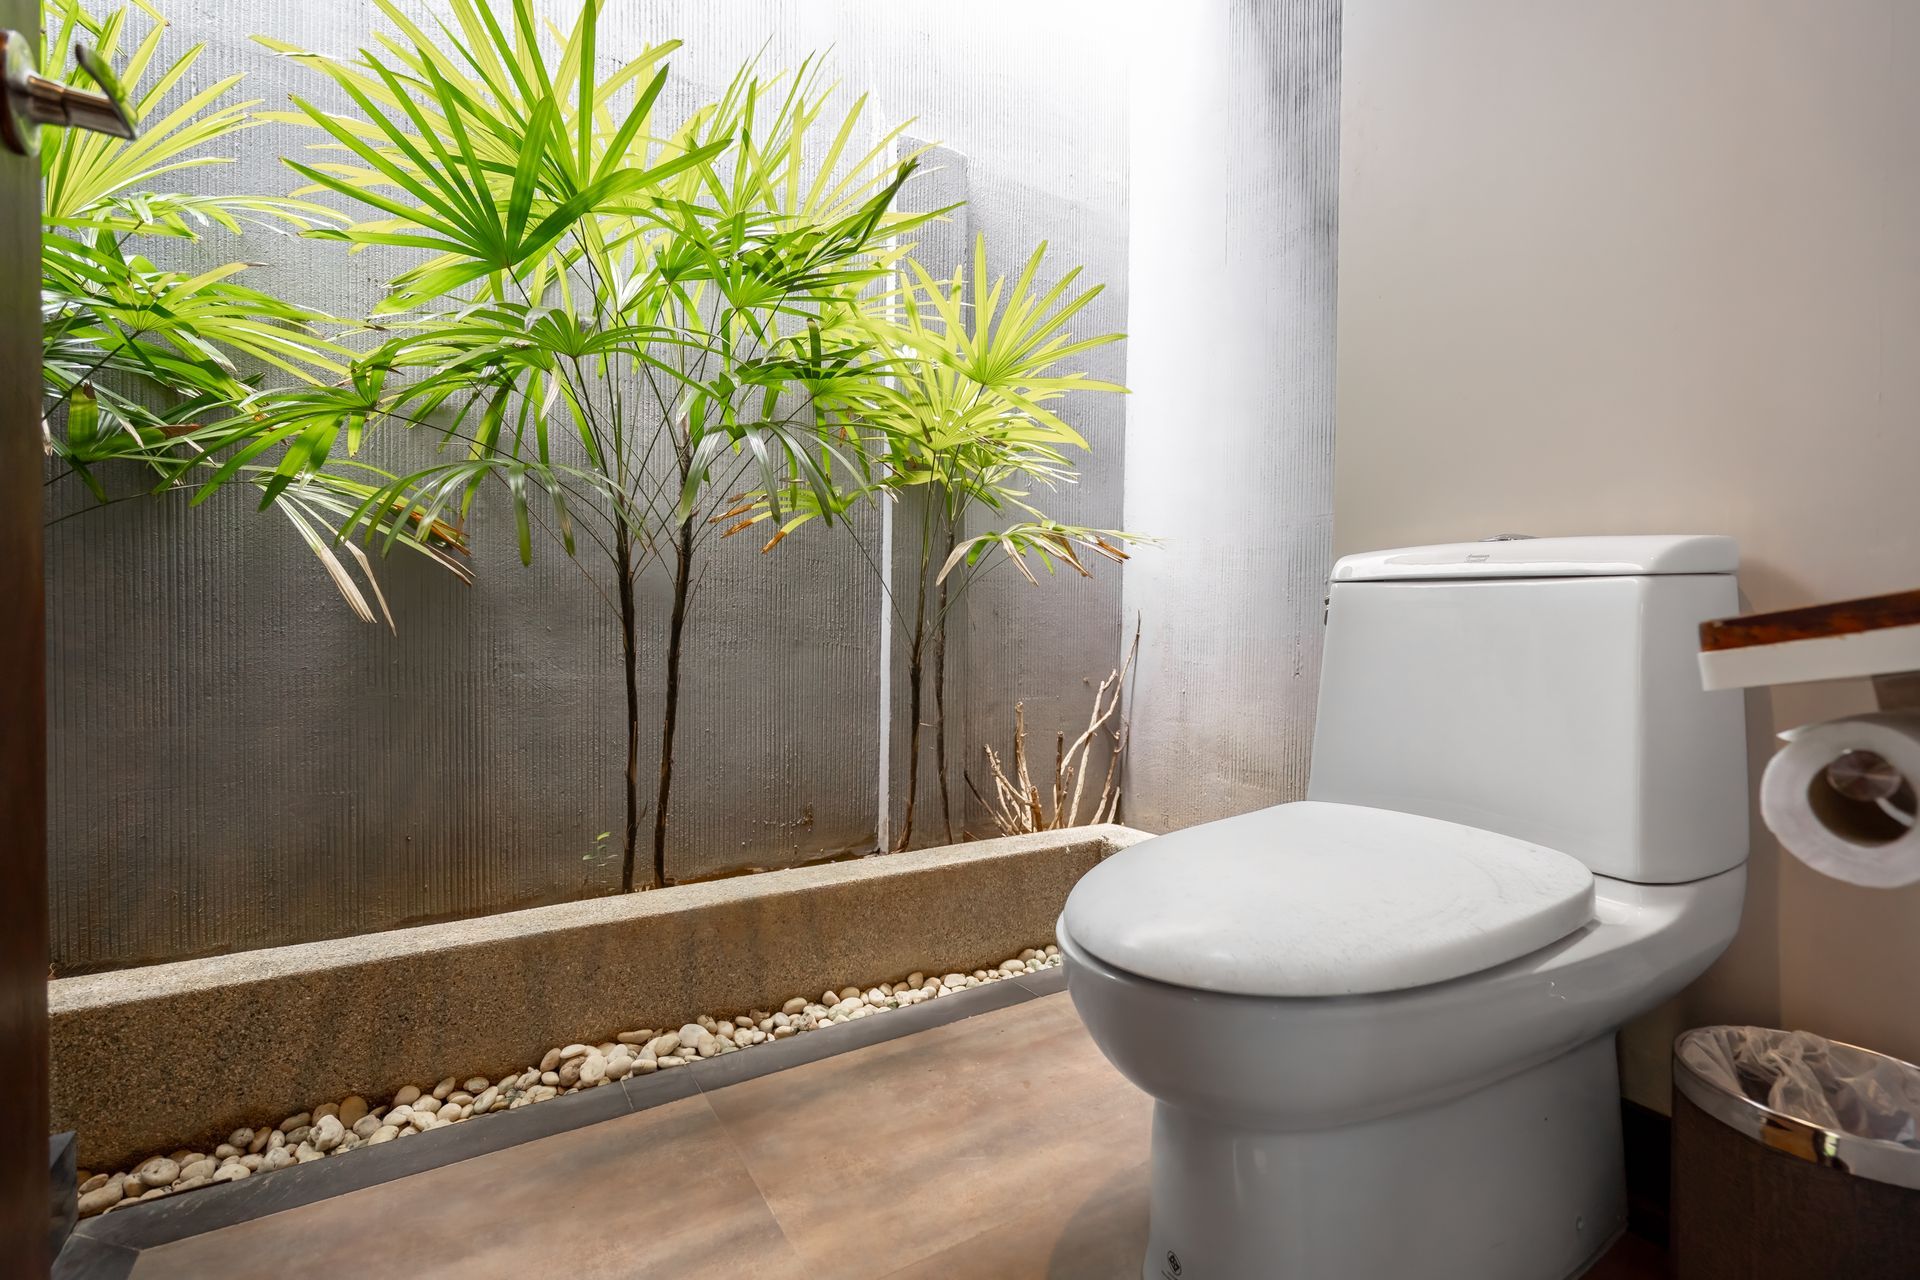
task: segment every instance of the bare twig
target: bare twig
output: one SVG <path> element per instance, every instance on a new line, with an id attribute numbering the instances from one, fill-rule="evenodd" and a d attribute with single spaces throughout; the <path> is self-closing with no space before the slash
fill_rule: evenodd
<path id="1" fill-rule="evenodd" d="M 993 800 L 984 796 L 969 774 L 962 773 L 967 786 L 982 807 L 988 810 L 1001 834 L 1020 834 L 1059 829 L 1079 825 L 1093 743 L 1107 737 L 1112 745 L 1097 802 L 1093 806 L 1091 822 L 1112 822 L 1117 815 L 1121 796 L 1120 767 L 1130 736 L 1130 720 L 1121 712 L 1122 696 L 1139 648 L 1139 623 L 1122 664 L 1099 683 L 1086 729 L 1069 744 L 1064 732 L 1057 733 L 1050 806 L 1043 803 L 1042 791 L 1032 781 L 1028 761 L 1023 703 L 1015 703 L 1014 740 L 1009 768 L 990 744 L 984 748 L 993 785 Z"/>

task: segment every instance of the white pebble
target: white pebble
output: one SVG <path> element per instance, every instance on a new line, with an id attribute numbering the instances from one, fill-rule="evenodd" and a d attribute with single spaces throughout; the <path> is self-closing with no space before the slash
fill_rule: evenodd
<path id="1" fill-rule="evenodd" d="M 310 1139 L 311 1145 L 317 1150 L 324 1153 L 340 1146 L 346 1134 L 345 1128 L 337 1115 L 329 1115 L 320 1118 L 313 1127 Z"/>
<path id="2" fill-rule="evenodd" d="M 825 990 L 817 1003 L 798 996 L 783 1002 L 776 1013 L 762 1010 L 722 1017 L 702 1013 L 675 1031 L 631 1030 L 597 1046 L 580 1042 L 547 1051 L 537 1066 L 498 1079 L 446 1077 L 425 1094 L 416 1084 L 400 1087 L 389 1106 L 373 1107 L 359 1094 L 284 1118 L 277 1126 L 238 1127 L 208 1155 L 185 1149 L 149 1159 L 128 1173 L 82 1175 L 78 1191 L 80 1216 L 92 1216 L 136 1202 L 341 1154 L 362 1145 L 377 1145 L 496 1111 L 515 1109 L 572 1092 L 792 1036 L 821 1025 L 854 1020 L 1008 977 L 1063 964 L 1057 943 L 1027 949 L 993 967 L 932 977 L 917 971 L 898 981 Z"/>
<path id="3" fill-rule="evenodd" d="M 177 1180 L 180 1175 L 179 1163 L 167 1157 L 153 1157 L 136 1168 L 133 1175 L 140 1183 L 149 1188 L 161 1187 Z"/>

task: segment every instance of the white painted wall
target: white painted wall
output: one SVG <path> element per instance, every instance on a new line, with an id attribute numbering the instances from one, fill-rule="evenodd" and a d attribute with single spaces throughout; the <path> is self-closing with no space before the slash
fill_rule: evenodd
<path id="1" fill-rule="evenodd" d="M 1906 0 L 1679 0 L 1601 4 L 1577 0 L 1347 0 L 1343 74 L 1336 547 L 1340 552 L 1496 533 L 1722 532 L 1743 544 L 1742 588 L 1756 610 L 1920 586 L 1920 77 L 1920 10 Z M 1688 996 L 1624 1037 L 1629 1093 L 1664 1107 L 1668 1044 L 1680 1026 L 1727 1020 L 1802 1027 L 1915 1059 L 1920 1056 L 1920 1014 L 1910 993 L 1920 961 L 1920 889 L 1875 892 L 1824 879 L 1783 855 L 1756 819 L 1746 919 L 1732 951 Z M 1870 706 L 1859 683 L 1784 688 L 1749 698 L 1750 758 L 1756 780 L 1778 729 Z"/>

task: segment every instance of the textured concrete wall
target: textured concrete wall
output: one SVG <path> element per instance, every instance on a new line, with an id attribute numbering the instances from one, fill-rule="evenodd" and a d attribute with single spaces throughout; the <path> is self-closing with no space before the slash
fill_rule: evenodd
<path id="1" fill-rule="evenodd" d="M 474 526 L 479 580 L 470 588 L 404 557 L 381 567 L 399 634 L 355 622 L 285 525 L 234 496 L 189 513 L 181 501 L 133 502 L 79 515 L 50 531 L 48 555 L 54 959 L 65 972 L 293 942 L 604 893 L 618 885 L 618 857 L 594 857 L 596 834 L 620 828 L 624 734 L 615 620 L 573 563 L 547 546 L 522 570 L 498 506 L 483 507 Z M 602 57 L 679 36 L 674 100 L 683 105 L 717 87 L 756 52 L 773 68 L 826 49 L 849 94 L 868 91 L 875 128 L 915 117 L 914 132 L 962 158 L 969 230 L 987 233 L 1003 270 L 1041 240 L 1112 288 L 1082 320 L 1085 331 L 1125 327 L 1124 84 L 1117 33 L 1098 4 L 674 3 L 608 6 Z M 881 677 L 882 584 L 846 536 L 816 528 L 764 558 L 743 540 L 715 544 L 689 633 L 669 866 L 678 878 L 874 847 L 884 775 L 899 797 L 904 688 Z M 1120 575 L 1054 580 L 1037 591 L 1003 571 L 986 580 L 962 612 L 951 684 L 957 764 L 978 759 L 981 740 L 1004 741 L 1016 698 L 1043 731 L 1084 721 L 1093 676 L 1115 660 Z M 289 90 L 336 104 L 327 84 L 251 44 L 255 31 L 341 54 L 369 42 L 370 6 L 279 0 L 237 10 L 213 0 L 177 0 L 165 6 L 179 34 L 209 44 L 194 80 L 245 70 L 248 94 L 280 106 Z M 262 235 L 188 249 L 183 262 L 264 261 L 255 282 L 348 315 L 364 312 L 397 259 L 375 252 L 348 259 L 337 246 Z M 1054 500 L 1063 519 L 1117 525 L 1121 508 L 1121 401 L 1107 396 L 1068 411 L 1096 449 L 1083 483 Z M 652 776 L 667 587 L 657 574 L 642 580 L 643 778 Z M 308 138 L 270 125 L 244 137 L 249 156 L 217 179 L 270 192 L 294 185 L 272 158 Z M 1111 347 L 1089 361 L 1095 374 L 1124 381 L 1124 349 Z M 425 441 L 393 440 L 376 462 L 423 456 Z M 869 512 L 853 530 L 871 552 L 883 533 Z"/>
<path id="2" fill-rule="evenodd" d="M 520 1069 L 554 1045 L 764 1007 L 832 985 L 890 982 L 913 970 L 968 972 L 1049 940 L 1069 890 L 1087 870 L 1143 834 L 1109 825 L 907 852 L 893 857 L 803 868 L 353 938 L 59 980 L 49 986 L 54 1128 L 79 1130 L 82 1164 L 103 1168 L 357 1092 L 383 1098 L 408 1082 Z"/>
<path id="3" fill-rule="evenodd" d="M 1316 693 L 1324 584 L 1330 564 L 1334 273 L 1340 25 L 1338 0 L 1277 4 L 1247 0 L 1206 0 L 1183 7 L 1177 24 L 1155 13 L 1140 30 L 1132 80 L 1127 460 L 1126 515 L 1130 526 L 1166 537 L 1164 549 L 1139 556 L 1127 569 L 1123 612 L 1145 628 L 1135 686 L 1128 822 L 1161 831 L 1296 798 L 1304 791 Z"/>

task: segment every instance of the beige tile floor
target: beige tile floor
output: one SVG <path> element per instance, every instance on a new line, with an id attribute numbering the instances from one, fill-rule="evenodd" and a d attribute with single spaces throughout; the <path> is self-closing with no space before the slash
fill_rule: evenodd
<path id="1" fill-rule="evenodd" d="M 1126 1280 L 1136 1274 L 1145 1240 L 1148 1103 L 1099 1058 L 1064 995 L 1054 995 L 334 1198 L 149 1249 L 137 1260 L 135 1280 L 177 1277 L 518 1277 L 829 1278 L 833 1280 Z M 1644 1280 L 1664 1273 L 1658 1252 L 1630 1240 L 1594 1273 L 1595 1280 Z"/>

